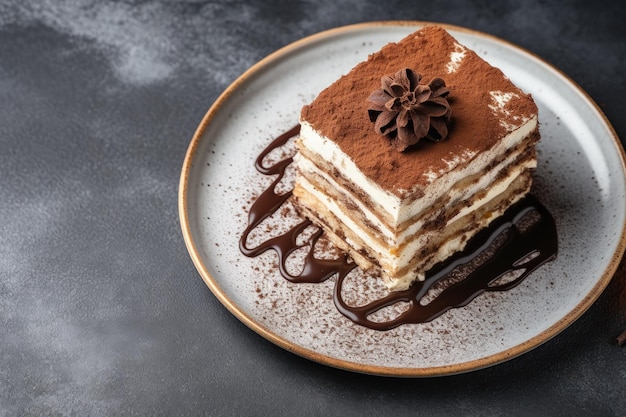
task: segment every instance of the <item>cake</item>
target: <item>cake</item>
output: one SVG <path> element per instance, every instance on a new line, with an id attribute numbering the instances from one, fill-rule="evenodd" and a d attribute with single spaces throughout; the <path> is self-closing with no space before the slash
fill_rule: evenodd
<path id="1" fill-rule="evenodd" d="M 536 105 L 531 96 L 518 88 L 502 73 L 437 25 L 428 25 L 395 43 L 387 44 L 322 91 L 312 102 L 301 109 L 300 132 L 297 142 L 296 175 L 293 196 L 297 209 L 315 224 L 362 269 L 378 272 L 390 290 L 405 290 L 416 280 L 423 280 L 427 271 L 464 247 L 468 240 L 529 192 L 536 163 L 536 144 L 540 138 Z"/>

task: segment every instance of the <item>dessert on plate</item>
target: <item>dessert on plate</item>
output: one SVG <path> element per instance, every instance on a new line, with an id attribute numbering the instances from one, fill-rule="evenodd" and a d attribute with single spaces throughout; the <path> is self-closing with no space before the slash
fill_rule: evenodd
<path id="1" fill-rule="evenodd" d="M 537 108 L 531 96 L 519 89 L 498 69 L 489 64 L 439 26 L 429 25 L 396 42 L 386 45 L 323 91 L 301 111 L 297 154 L 294 159 L 297 171 L 293 195 L 298 209 L 316 224 L 363 269 L 377 268 L 390 290 L 406 289 L 416 280 L 423 280 L 425 272 L 454 253 L 463 249 L 467 241 L 529 192 L 536 163 L 535 146 L 539 139 Z"/>

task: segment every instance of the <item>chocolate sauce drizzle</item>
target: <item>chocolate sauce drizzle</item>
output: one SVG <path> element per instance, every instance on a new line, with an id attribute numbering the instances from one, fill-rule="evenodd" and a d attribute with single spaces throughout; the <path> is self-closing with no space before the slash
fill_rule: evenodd
<path id="1" fill-rule="evenodd" d="M 337 274 L 334 290 L 334 303 L 342 314 L 357 324 L 377 330 L 389 330 L 404 324 L 429 322 L 451 309 L 464 306 L 484 292 L 510 290 L 521 282 L 533 271 L 556 257 L 558 249 L 556 225 L 548 210 L 532 196 L 528 196 L 511 207 L 501 216 L 471 239 L 464 250 L 453 255 L 427 272 L 425 280 L 416 282 L 408 290 L 391 292 L 386 296 L 361 306 L 349 306 L 342 297 L 343 283 L 348 275 L 356 266 L 345 254 L 336 259 L 319 259 L 314 256 L 314 247 L 324 232 L 319 228 L 306 243 L 298 245 L 297 239 L 312 223 L 308 220 L 304 220 L 284 233 L 266 240 L 252 249 L 247 246 L 248 235 L 262 222 L 274 213 L 291 197 L 291 191 L 278 193 L 274 190 L 294 158 L 289 157 L 267 167 L 263 165 L 264 158 L 275 149 L 284 145 L 299 133 L 299 125 L 277 137 L 255 160 L 255 168 L 263 175 L 277 176 L 269 187 L 259 196 L 250 209 L 247 226 L 242 235 L 239 244 L 241 252 L 246 256 L 255 257 L 271 249 L 278 253 L 280 274 L 287 280 L 298 283 L 320 283 Z M 295 275 L 287 271 L 286 261 L 293 252 L 305 246 L 309 246 L 301 272 Z M 380 321 L 372 320 L 372 314 L 400 302 L 408 303 L 408 308 L 392 319 Z M 471 269 L 461 280 L 449 280 L 452 272 L 471 264 Z M 439 287 L 440 292 L 429 302 L 423 302 L 430 291 Z M 490 249 L 490 256 L 475 267 L 472 263 Z M 534 213 L 532 223 L 526 220 Z"/>
<path id="2" fill-rule="evenodd" d="M 249 211 L 248 224 L 241 237 L 239 244 L 241 252 L 248 257 L 255 257 L 272 248 L 278 254 L 280 274 L 286 279 L 292 282 L 320 283 L 339 272 L 339 277 L 347 275 L 354 268 L 354 264 L 348 261 L 347 257 L 343 256 L 337 260 L 318 259 L 313 256 L 313 248 L 323 233 L 321 229 L 316 232 L 308 243 L 301 245 L 297 245 L 297 239 L 312 223 L 308 220 L 304 220 L 283 234 L 269 239 L 254 248 L 248 248 L 246 243 L 249 235 L 261 222 L 274 213 L 288 200 L 292 193 L 291 191 L 280 194 L 275 191 L 277 185 L 283 177 L 287 168 L 293 161 L 292 157 L 284 159 L 269 167 L 263 165 L 264 158 L 273 150 L 285 145 L 288 141 L 299 133 L 300 126 L 296 126 L 278 137 L 259 155 L 255 162 L 255 168 L 262 174 L 270 176 L 277 175 L 273 182 L 256 200 Z M 304 260 L 304 265 L 300 274 L 294 275 L 288 272 L 286 265 L 287 260 L 293 252 L 307 245 L 311 247 Z"/>

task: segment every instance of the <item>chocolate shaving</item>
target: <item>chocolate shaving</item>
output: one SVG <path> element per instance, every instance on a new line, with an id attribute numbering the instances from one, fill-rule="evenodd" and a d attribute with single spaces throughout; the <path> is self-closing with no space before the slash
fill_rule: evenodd
<path id="1" fill-rule="evenodd" d="M 619 346 L 625 346 L 626 344 L 626 330 L 623 330 L 615 339 L 615 343 Z"/>
<path id="2" fill-rule="evenodd" d="M 375 123 L 374 127 L 376 132 L 391 139 L 394 146 L 400 152 L 417 143 L 423 138 L 436 142 L 446 138 L 448 134 L 447 124 L 450 120 L 451 114 L 450 104 L 446 98 L 450 92 L 441 78 L 434 78 L 427 84 L 419 84 L 423 76 L 405 67 L 393 75 L 386 75 L 381 78 L 381 88 L 372 92 L 368 98 L 368 113 L 371 121 Z"/>

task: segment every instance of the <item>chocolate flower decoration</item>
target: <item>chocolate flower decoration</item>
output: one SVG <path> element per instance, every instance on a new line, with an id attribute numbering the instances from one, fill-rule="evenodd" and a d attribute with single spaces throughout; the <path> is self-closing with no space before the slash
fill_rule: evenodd
<path id="1" fill-rule="evenodd" d="M 395 148 L 399 151 L 403 151 L 408 147 L 417 143 L 420 139 L 424 138 L 434 141 L 445 139 L 448 133 L 447 123 L 451 117 L 450 105 L 446 97 L 450 92 L 441 78 L 435 78 L 427 84 L 420 84 L 421 75 L 415 73 L 410 69 L 404 68 L 392 76 L 386 75 L 381 78 L 381 88 L 374 91 L 368 98 L 368 112 L 371 121 L 375 123 L 375 130 L 380 134 L 390 138 Z"/>

